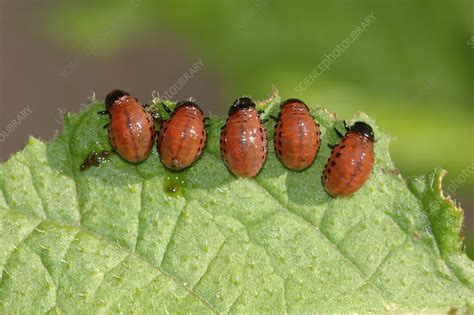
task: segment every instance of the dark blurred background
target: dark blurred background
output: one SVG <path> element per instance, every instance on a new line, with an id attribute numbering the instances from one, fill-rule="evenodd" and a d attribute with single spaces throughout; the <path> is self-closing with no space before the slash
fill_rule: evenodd
<path id="1" fill-rule="evenodd" d="M 0 0 L 0 162 L 24 146 L 29 134 L 49 141 L 61 126 L 61 111 L 77 112 L 92 94 L 100 100 L 113 88 L 125 89 L 143 101 L 150 100 L 152 91 L 178 99 L 194 97 L 208 113 L 223 115 L 233 99 L 244 94 L 260 99 L 267 97 L 274 84 L 283 97 L 296 97 L 338 113 L 341 118 L 350 118 L 356 111 L 364 111 L 375 118 L 379 126 L 395 138 L 391 148 L 394 161 L 404 176 L 422 174 L 439 165 L 450 172 L 444 184 L 465 210 L 466 224 L 464 231 L 468 254 L 474 258 L 474 105 L 474 1 L 285 1 L 259 0 L 229 1 L 162 1 L 140 0 L 68 1 Z M 358 27 L 363 30 L 356 39 L 339 51 L 338 57 L 327 57 Z M 314 68 L 330 59 L 330 66 L 314 76 Z M 312 73 L 311 80 L 302 83 Z"/>

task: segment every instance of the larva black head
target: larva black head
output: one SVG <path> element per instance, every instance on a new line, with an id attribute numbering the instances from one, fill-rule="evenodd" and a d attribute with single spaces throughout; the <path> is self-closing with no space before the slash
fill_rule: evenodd
<path id="1" fill-rule="evenodd" d="M 374 132 L 371 126 L 364 122 L 358 121 L 357 121 L 350 127 L 350 131 L 355 132 L 368 138 L 372 141 L 374 141 Z"/>
<path id="2" fill-rule="evenodd" d="M 280 105 L 280 109 L 282 109 L 285 105 L 293 103 L 301 104 L 302 105 L 309 111 L 309 109 L 307 105 L 301 100 L 296 98 L 290 98 L 285 101 Z"/>
<path id="3" fill-rule="evenodd" d="M 234 102 L 229 109 L 228 114 L 229 116 L 242 109 L 251 108 L 256 108 L 256 106 L 252 99 L 247 97 L 241 97 L 234 101 Z"/>
<path id="4" fill-rule="evenodd" d="M 174 109 L 174 111 L 181 107 L 190 106 L 195 108 L 201 112 L 202 115 L 203 113 L 203 112 L 201 108 L 195 103 L 191 101 L 187 100 L 183 101 L 181 101 L 177 103 Z"/>
<path id="5" fill-rule="evenodd" d="M 126 96 L 130 95 L 129 93 L 124 91 L 120 90 L 117 89 L 112 91 L 106 96 L 105 100 L 106 110 L 108 111 L 117 100 L 124 96 Z"/>

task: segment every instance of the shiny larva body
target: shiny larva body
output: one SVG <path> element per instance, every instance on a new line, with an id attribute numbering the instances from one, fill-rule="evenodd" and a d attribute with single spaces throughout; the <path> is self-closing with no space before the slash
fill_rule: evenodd
<path id="1" fill-rule="evenodd" d="M 225 163 L 228 168 L 235 176 L 249 178 L 256 176 L 260 171 L 263 166 L 267 156 L 267 139 L 266 130 L 260 118 L 253 101 L 249 98 L 244 97 L 236 100 L 230 108 L 228 117 L 226 123 L 221 132 L 220 143 L 221 154 Z"/>
<path id="2" fill-rule="evenodd" d="M 301 100 L 295 99 L 289 99 L 280 105 L 280 111 L 274 134 L 274 146 L 275 152 L 278 157 L 285 166 L 292 170 L 303 170 L 310 166 L 313 162 L 320 146 L 320 129 L 318 125 L 310 114 L 309 109 Z"/>
<path id="3" fill-rule="evenodd" d="M 322 180 L 325 190 L 333 197 L 346 196 L 350 195 L 362 187 L 369 177 L 373 168 L 374 160 L 374 134 L 372 128 L 364 122 L 356 122 L 341 139 L 340 143 L 335 146 L 330 156 L 323 172 Z"/>
<path id="4" fill-rule="evenodd" d="M 108 125 L 108 133 L 110 142 L 117 153 L 124 159 L 133 163 L 138 163 L 144 161 L 149 155 L 153 147 L 155 134 L 153 118 L 136 100 L 126 92 L 118 90 L 114 90 L 107 95 L 106 100 L 106 111 L 101 113 L 108 113 L 110 117 L 110 121 Z"/>
<path id="5" fill-rule="evenodd" d="M 159 132 L 157 140 L 157 148 L 163 164 L 167 167 L 173 170 L 180 170 L 189 166 L 201 156 L 206 145 L 207 135 L 205 128 L 204 118 L 202 110 L 194 103 L 190 101 L 184 101 L 177 104 L 174 111 L 171 115 L 170 119 L 164 122 Z"/>

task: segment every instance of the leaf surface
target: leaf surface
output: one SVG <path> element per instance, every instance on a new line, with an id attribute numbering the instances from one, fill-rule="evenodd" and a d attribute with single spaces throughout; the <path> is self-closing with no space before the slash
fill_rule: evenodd
<path id="1" fill-rule="evenodd" d="M 330 152 L 328 145 L 338 141 L 333 128 L 343 126 L 333 114 L 321 109 L 312 110 L 321 127 L 322 144 L 315 163 L 304 172 L 288 171 L 274 156 L 272 143 L 273 123 L 267 123 L 270 139 L 268 159 L 261 173 L 254 179 L 237 179 L 229 173 L 221 160 L 219 150 L 219 133 L 225 119 L 210 118 L 208 145 L 204 154 L 190 169 L 177 173 L 164 170 L 155 149 L 147 161 L 138 165 L 129 164 L 116 155 L 100 167 L 81 172 L 79 166 L 91 151 L 111 150 L 104 125 L 108 118 L 96 114 L 105 105 L 93 102 L 82 113 L 65 116 L 65 132 L 47 144 L 31 137 L 25 149 L 0 166 L 0 313 L 90 312 L 185 313 L 234 313 L 263 312 L 286 313 L 321 312 L 448 311 L 452 308 L 468 309 L 473 306 L 474 276 L 473 264 L 462 251 L 461 229 L 463 212 L 441 193 L 442 170 L 437 170 L 406 182 L 400 177 L 389 156 L 389 138 L 364 113 L 354 117 L 374 126 L 377 141 L 375 147 L 376 161 L 372 175 L 364 187 L 350 198 L 333 199 L 324 192 L 319 179 Z M 264 117 L 276 112 L 280 99 L 277 95 L 265 108 Z"/>

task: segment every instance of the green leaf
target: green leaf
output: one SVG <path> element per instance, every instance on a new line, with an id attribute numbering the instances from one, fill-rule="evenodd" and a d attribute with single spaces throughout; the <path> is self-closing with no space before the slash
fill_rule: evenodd
<path id="1" fill-rule="evenodd" d="M 332 127 L 341 125 L 334 115 L 322 109 L 312 109 L 322 129 L 322 145 L 314 166 L 303 172 L 293 172 L 284 168 L 276 158 L 271 143 L 269 157 L 261 173 L 254 179 L 238 179 L 229 174 L 219 156 L 219 130 L 226 120 L 217 117 L 210 120 L 208 145 L 202 158 L 189 169 L 177 174 L 163 169 L 155 149 L 147 161 L 139 165 L 129 164 L 116 155 L 100 167 L 81 172 L 79 166 L 90 151 L 111 150 L 104 126 L 108 118 L 95 114 L 105 106 L 94 102 L 78 115 L 66 115 L 64 133 L 47 144 L 31 137 L 25 149 L 0 166 L 0 313 L 84 313 L 88 312 L 187 313 L 268 313 L 426 311 L 447 312 L 452 309 L 468 309 L 473 306 L 474 278 L 473 264 L 462 251 L 461 230 L 463 212 L 441 194 L 441 170 L 404 182 L 389 157 L 389 138 L 363 113 L 354 118 L 373 124 L 376 135 L 376 162 L 372 175 L 363 188 L 350 198 L 333 199 L 324 192 L 319 179 L 330 152 L 326 144 L 338 141 Z M 276 96 L 266 108 L 264 115 L 276 112 L 280 98 Z M 272 123 L 268 123 L 269 135 L 273 132 Z"/>

